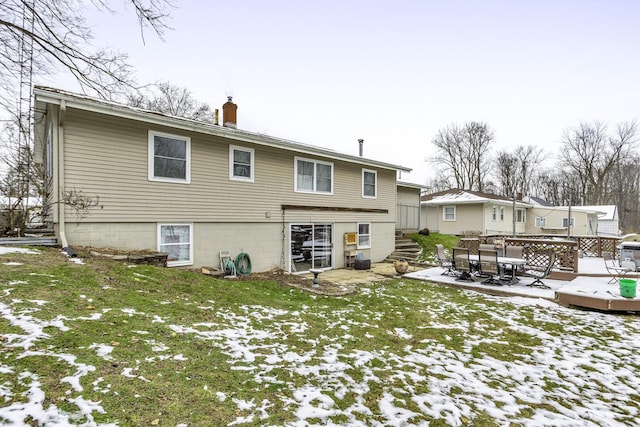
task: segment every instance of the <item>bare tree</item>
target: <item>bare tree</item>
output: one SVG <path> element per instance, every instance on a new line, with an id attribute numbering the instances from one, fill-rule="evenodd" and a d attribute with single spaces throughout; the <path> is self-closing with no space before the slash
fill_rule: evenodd
<path id="1" fill-rule="evenodd" d="M 502 151 L 498 153 L 496 161 L 496 172 L 500 194 L 506 197 L 512 197 L 518 194 L 527 195 L 531 195 L 532 183 L 535 171 L 538 169 L 541 163 L 542 150 L 532 146 L 517 146 L 513 152 Z"/>
<path id="2" fill-rule="evenodd" d="M 8 111 L 14 111 L 15 92 L 26 65 L 35 74 L 44 74 L 60 69 L 70 72 L 77 80 L 84 91 L 91 91 L 104 98 L 111 98 L 114 93 L 122 93 L 133 84 L 132 72 L 126 62 L 127 58 L 125 54 L 104 49 L 93 52 L 89 44 L 92 37 L 90 27 L 82 14 L 88 3 L 102 10 L 113 12 L 105 0 L 94 0 L 90 2 L 78 0 L 42 1 L 30 0 L 2 0 L 0 4 L 0 84 L 0 97 Z M 168 0 L 129 0 L 137 15 L 141 31 L 151 30 L 161 37 L 167 28 L 168 10 L 171 5 Z M 30 49 L 25 57 L 25 45 Z"/>
<path id="3" fill-rule="evenodd" d="M 618 162 L 630 155 L 637 142 L 637 126 L 635 122 L 625 122 L 617 125 L 615 135 L 611 136 L 607 135 L 607 126 L 599 121 L 591 124 L 581 123 L 578 127 L 567 130 L 564 134 L 561 155 L 564 164 L 577 178 L 577 185 L 585 204 L 602 204 L 607 202 L 607 177 L 614 169 Z"/>
<path id="4" fill-rule="evenodd" d="M 451 175 L 457 188 L 482 191 L 489 169 L 489 149 L 494 140 L 494 135 L 486 123 L 474 122 L 466 122 L 463 126 L 451 125 L 438 131 L 432 142 L 436 149 L 436 154 L 430 161 L 444 168 L 444 172 Z"/>
<path id="5" fill-rule="evenodd" d="M 147 88 L 146 93 L 139 91 L 133 94 L 129 94 L 127 97 L 128 104 L 132 106 L 160 112 L 180 117 L 183 117 L 207 123 L 214 123 L 214 118 L 212 109 L 208 104 L 197 101 L 188 89 L 167 82 L 163 82 Z"/>

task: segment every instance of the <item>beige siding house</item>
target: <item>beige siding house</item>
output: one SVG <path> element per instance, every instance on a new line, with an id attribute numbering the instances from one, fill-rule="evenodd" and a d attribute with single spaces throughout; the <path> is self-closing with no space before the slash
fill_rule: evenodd
<path id="1" fill-rule="evenodd" d="M 421 221 L 429 230 L 447 234 L 460 235 L 472 232 L 487 235 L 539 234 L 548 235 L 565 235 L 569 232 L 573 235 L 593 236 L 598 234 L 598 217 L 604 213 L 596 207 L 575 206 L 571 208 L 571 231 L 567 230 L 569 207 L 543 205 L 528 198 L 527 202 L 505 198 L 497 195 L 466 190 L 453 189 L 445 191 L 421 196 Z"/>
<path id="2" fill-rule="evenodd" d="M 513 235 L 514 225 L 517 234 L 525 233 L 526 211 L 528 205 L 520 201 L 516 201 L 491 194 L 465 190 L 453 189 L 445 191 L 421 196 L 421 221 L 429 230 L 446 234 L 460 235 L 469 232 L 491 235 Z"/>
<path id="3" fill-rule="evenodd" d="M 54 89 L 37 87 L 35 91 L 36 111 L 36 146 L 52 184 L 48 215 L 64 247 L 74 245 L 128 249 L 151 249 L 169 253 L 169 266 L 218 265 L 220 251 L 249 254 L 254 271 L 263 271 L 278 267 L 293 271 L 344 266 L 344 233 L 357 233 L 357 251 L 374 262 L 383 259 L 393 251 L 398 202 L 397 173 L 408 168 L 236 129 L 235 110 L 223 119 L 225 126 L 212 125 L 146 111 Z M 85 209 L 77 209 L 80 201 L 90 202 Z"/>

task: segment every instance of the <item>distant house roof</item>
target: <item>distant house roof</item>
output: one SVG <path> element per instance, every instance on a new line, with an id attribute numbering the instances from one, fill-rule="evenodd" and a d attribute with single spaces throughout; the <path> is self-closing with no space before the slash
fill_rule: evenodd
<path id="1" fill-rule="evenodd" d="M 593 205 L 589 206 L 581 206 L 580 208 L 596 211 L 600 212 L 599 220 L 609 220 L 613 221 L 618 219 L 617 205 Z"/>
<path id="2" fill-rule="evenodd" d="M 308 155 L 315 155 L 330 159 L 385 169 L 405 172 L 409 172 L 413 169 L 407 167 L 347 154 L 324 148 L 257 133 L 242 130 L 169 115 L 162 113 L 125 105 L 110 101 L 102 100 L 58 89 L 41 86 L 35 86 L 34 91 L 37 106 L 36 111 L 43 111 L 38 108 L 38 104 L 50 103 L 56 105 L 64 102 L 67 108 L 72 108 L 136 120 L 162 126 L 168 126 L 178 129 L 223 137 L 234 140 L 287 150 Z M 41 137 L 45 130 L 36 126 L 36 133 Z M 36 120 L 36 123 L 40 122 L 44 123 L 44 120 Z"/>
<path id="3" fill-rule="evenodd" d="M 524 201 L 534 206 L 544 206 L 549 207 L 553 206 L 553 204 L 541 198 L 531 196 L 527 196 L 523 198 L 523 202 Z"/>
<path id="4" fill-rule="evenodd" d="M 473 204 L 484 203 L 507 204 L 513 204 L 513 199 L 493 194 L 476 191 L 456 189 L 451 189 L 422 196 L 421 199 L 422 204 L 429 205 L 458 204 Z M 527 206 L 527 204 L 521 201 L 515 202 L 520 206 Z"/>

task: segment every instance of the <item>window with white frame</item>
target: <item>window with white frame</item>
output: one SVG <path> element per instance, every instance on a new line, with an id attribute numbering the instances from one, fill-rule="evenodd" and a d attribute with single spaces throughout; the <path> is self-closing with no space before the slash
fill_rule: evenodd
<path id="1" fill-rule="evenodd" d="M 371 247 L 371 223 L 359 223 L 358 226 L 358 246 L 357 244 L 358 249 L 369 248 Z"/>
<path id="2" fill-rule="evenodd" d="M 525 209 L 519 208 L 517 208 L 516 211 L 516 222 L 519 223 L 524 223 L 526 220 L 525 213 Z"/>
<path id="3" fill-rule="evenodd" d="M 231 180 L 235 180 L 253 182 L 254 180 L 254 151 L 253 149 L 230 145 L 229 148 L 229 176 Z"/>
<path id="4" fill-rule="evenodd" d="M 158 224 L 158 252 L 168 253 L 167 262 L 167 266 L 184 266 L 193 264 L 193 228 L 192 224 Z"/>
<path id="5" fill-rule="evenodd" d="M 535 226 L 538 227 L 542 227 L 540 228 L 546 227 L 546 217 L 536 217 L 535 220 Z"/>
<path id="6" fill-rule="evenodd" d="M 568 220 L 568 218 L 564 217 L 562 220 L 562 226 L 563 228 L 567 228 Z M 575 226 L 575 218 L 573 217 L 571 217 L 571 221 L 570 223 L 572 227 Z"/>
<path id="7" fill-rule="evenodd" d="M 497 220 L 497 208 L 496 206 L 492 206 L 492 220 L 495 221 Z"/>
<path id="8" fill-rule="evenodd" d="M 504 221 L 505 217 L 505 209 L 504 207 L 500 207 L 500 221 Z"/>
<path id="9" fill-rule="evenodd" d="M 149 131 L 148 150 L 149 159 L 148 176 L 149 180 L 182 183 L 190 183 L 190 138 L 153 131 Z"/>
<path id="10" fill-rule="evenodd" d="M 332 194 L 333 190 L 333 164 L 331 163 L 301 158 L 295 157 L 295 192 L 310 192 L 326 194 Z"/>
<path id="11" fill-rule="evenodd" d="M 375 171 L 363 169 L 362 172 L 362 197 L 369 198 L 377 198 L 377 172 Z"/>
<path id="12" fill-rule="evenodd" d="M 456 219 L 456 206 L 444 206 L 443 209 L 443 221 L 455 221 Z"/>

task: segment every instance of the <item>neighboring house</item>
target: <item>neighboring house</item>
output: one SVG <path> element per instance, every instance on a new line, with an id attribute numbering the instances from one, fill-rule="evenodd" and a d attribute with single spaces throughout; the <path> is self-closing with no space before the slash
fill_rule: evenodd
<path id="1" fill-rule="evenodd" d="M 569 223 L 569 207 L 565 206 L 534 206 L 527 213 L 528 217 L 526 227 L 526 234 L 554 234 L 566 236 L 568 232 L 567 227 Z M 571 227 L 570 234 L 583 236 L 585 235 L 594 236 L 598 234 L 598 216 L 601 212 L 583 207 L 579 206 L 571 206 Z"/>
<path id="2" fill-rule="evenodd" d="M 621 231 L 619 225 L 619 217 L 617 205 L 596 205 L 594 206 L 580 206 L 583 208 L 602 212 L 602 214 L 598 216 L 598 235 L 607 236 L 621 236 Z"/>
<path id="3" fill-rule="evenodd" d="M 531 206 L 520 201 L 482 192 L 456 189 L 452 189 L 436 193 L 421 196 L 421 224 L 432 231 L 448 234 L 460 235 L 469 232 L 493 235 L 512 235 L 515 228 L 516 235 L 525 233 L 526 209 Z"/>
<path id="4" fill-rule="evenodd" d="M 467 190 L 454 189 L 422 196 L 421 223 L 431 230 L 447 234 L 461 235 L 470 232 L 476 232 L 487 235 L 540 234 L 548 234 L 567 235 L 569 208 L 553 206 L 539 199 L 525 198 L 526 202 L 507 198 L 491 194 Z M 598 215 L 604 213 L 597 209 L 576 206 L 571 208 L 571 235 L 596 235 L 598 231 Z"/>
<path id="5" fill-rule="evenodd" d="M 409 172 L 409 168 L 236 129 L 236 105 L 229 100 L 223 107 L 223 126 L 206 124 L 99 100 L 55 89 L 35 87 L 35 152 L 39 154 L 52 183 L 50 220 L 63 246 L 88 246 L 127 249 L 153 249 L 168 253 L 169 266 L 218 266 L 221 251 L 249 253 L 254 271 L 264 271 L 278 267 L 291 271 L 304 271 L 314 268 L 340 267 L 344 265 L 344 234 L 357 233 L 357 251 L 374 262 L 382 260 L 393 251 L 398 205 L 398 172 Z M 89 199 L 88 208 L 78 210 L 63 201 L 70 194 Z"/>

